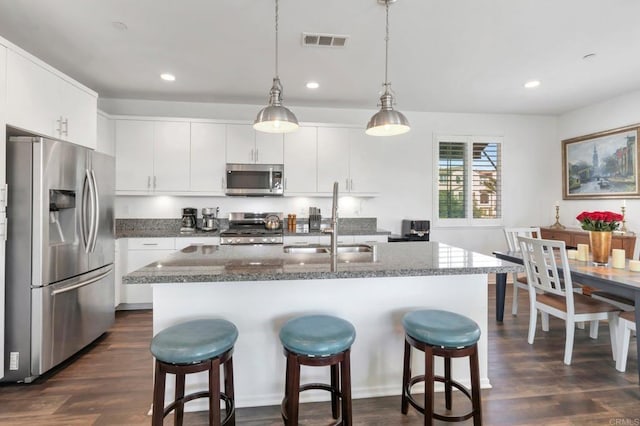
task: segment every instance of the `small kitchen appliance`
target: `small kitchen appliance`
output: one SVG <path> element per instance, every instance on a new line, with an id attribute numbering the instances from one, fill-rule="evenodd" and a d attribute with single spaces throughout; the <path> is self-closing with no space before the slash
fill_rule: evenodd
<path id="1" fill-rule="evenodd" d="M 226 166 L 226 195 L 247 196 L 282 196 L 284 192 L 284 164 L 248 164 L 228 163 Z"/>
<path id="2" fill-rule="evenodd" d="M 218 228 L 218 223 L 217 216 L 219 212 L 219 207 L 214 208 L 203 208 L 202 211 L 203 218 L 202 221 L 202 230 L 207 232 L 212 231 L 216 231 Z"/>
<path id="3" fill-rule="evenodd" d="M 181 224 L 180 233 L 191 233 L 195 232 L 196 228 L 197 220 L 197 208 L 182 208 L 182 219 Z"/>
<path id="4" fill-rule="evenodd" d="M 271 212 L 249 213 L 236 212 L 229 214 L 229 228 L 220 233 L 220 244 L 226 245 L 283 244 L 283 237 L 282 222 L 284 215 L 282 212 L 277 213 Z"/>
<path id="5" fill-rule="evenodd" d="M 410 220 L 402 220 L 401 227 L 401 235 L 393 235 L 389 236 L 388 241 L 391 242 L 420 241 L 429 241 L 430 231 L 430 220 Z"/>

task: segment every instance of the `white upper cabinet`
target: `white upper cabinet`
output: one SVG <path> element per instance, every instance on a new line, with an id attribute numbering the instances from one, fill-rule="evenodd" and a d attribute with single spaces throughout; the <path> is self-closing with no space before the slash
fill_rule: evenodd
<path id="1" fill-rule="evenodd" d="M 154 121 L 122 120 L 116 120 L 115 126 L 116 146 L 116 191 L 151 191 L 154 171 L 153 163 L 154 145 Z"/>
<path id="2" fill-rule="evenodd" d="M 250 124 L 227 124 L 226 147 L 226 162 L 231 163 L 249 163 L 272 164 L 283 164 L 283 138 L 282 134 L 271 134 L 260 132 L 256 132 Z"/>
<path id="3" fill-rule="evenodd" d="M 266 164 L 283 164 L 283 134 L 276 134 L 260 132 L 256 132 L 255 159 L 255 163 Z"/>
<path id="4" fill-rule="evenodd" d="M 190 159 L 190 126 L 188 122 L 130 120 L 116 120 L 116 190 L 121 191 L 169 192 L 187 191 L 189 187 L 190 173 L 189 165 Z"/>
<path id="5" fill-rule="evenodd" d="M 109 155 L 115 156 L 115 121 L 111 119 L 102 113 L 98 113 L 97 120 L 97 140 L 96 151 Z"/>
<path id="6" fill-rule="evenodd" d="M 29 131 L 95 149 L 97 136 L 96 124 L 97 118 L 97 94 L 66 78 L 51 71 L 42 65 L 9 48 L 7 56 L 7 124 Z"/>
<path id="7" fill-rule="evenodd" d="M 284 134 L 284 160 L 285 194 L 296 193 L 313 193 L 317 191 L 317 127 L 300 127 L 297 131 L 290 133 Z"/>
<path id="8" fill-rule="evenodd" d="M 383 137 L 377 137 L 366 135 L 362 129 L 350 129 L 350 172 L 349 185 L 348 189 L 350 193 L 363 194 L 370 194 L 380 192 L 381 179 L 387 168 L 383 167 L 385 157 L 391 144 L 397 146 L 397 142 L 393 138 Z"/>
<path id="9" fill-rule="evenodd" d="M 154 179 L 153 186 L 155 191 L 179 191 L 189 187 L 190 181 L 190 123 L 186 122 L 155 121 L 154 126 Z"/>
<path id="10" fill-rule="evenodd" d="M 191 122 L 191 145 L 190 190 L 193 191 L 210 193 L 223 195 L 225 187 L 225 153 L 226 125 L 224 124 Z"/>
<path id="11" fill-rule="evenodd" d="M 336 180 L 339 184 L 339 189 L 341 193 L 347 192 L 349 183 L 349 141 L 350 129 L 346 128 L 341 128 L 319 127 L 317 130 L 317 189 L 319 193 L 331 193 L 333 189 L 333 184 Z"/>

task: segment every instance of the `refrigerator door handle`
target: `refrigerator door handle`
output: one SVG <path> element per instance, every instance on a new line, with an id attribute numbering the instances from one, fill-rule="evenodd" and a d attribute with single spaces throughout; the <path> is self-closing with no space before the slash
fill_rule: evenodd
<path id="1" fill-rule="evenodd" d="M 53 296 L 75 290 L 101 280 L 112 272 L 112 268 L 109 268 L 107 271 L 97 276 L 92 278 L 64 288 L 51 292 L 51 296 Z"/>
<path id="2" fill-rule="evenodd" d="M 91 181 L 93 185 L 89 187 L 92 188 L 93 193 L 92 206 L 93 212 L 92 219 L 93 219 L 91 232 L 90 235 L 90 242 L 89 246 L 90 252 L 94 251 L 96 245 L 99 225 L 100 213 L 99 214 L 100 208 L 98 194 L 98 187 L 93 168 L 90 172 Z"/>
<path id="3" fill-rule="evenodd" d="M 89 174 L 89 170 L 86 170 L 82 189 L 81 212 L 80 228 L 81 234 L 81 238 L 84 245 L 84 251 L 89 254 L 89 246 L 91 230 L 90 226 L 88 227 L 87 211 L 89 207 L 87 204 L 87 197 L 91 190 L 90 186 L 91 186 L 90 178 Z"/>

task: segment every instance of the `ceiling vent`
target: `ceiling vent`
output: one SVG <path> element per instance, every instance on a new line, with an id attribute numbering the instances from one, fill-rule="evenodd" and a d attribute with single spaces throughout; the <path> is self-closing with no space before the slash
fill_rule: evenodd
<path id="1" fill-rule="evenodd" d="M 302 33 L 302 42 L 303 46 L 312 47 L 345 47 L 349 36 L 341 35 L 330 34 L 312 33 Z"/>

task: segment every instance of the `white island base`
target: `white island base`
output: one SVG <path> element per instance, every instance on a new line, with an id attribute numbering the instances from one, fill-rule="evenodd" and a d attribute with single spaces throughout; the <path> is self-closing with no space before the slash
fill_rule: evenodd
<path id="1" fill-rule="evenodd" d="M 429 276 L 299 280 L 211 282 L 203 283 L 171 283 L 153 284 L 153 327 L 154 335 L 164 328 L 184 321 L 202 318 L 223 318 L 235 323 L 240 333 L 233 353 L 236 407 L 279 405 L 283 397 L 285 373 L 285 359 L 278 336 L 279 330 L 283 323 L 294 316 L 317 313 L 331 314 L 349 320 L 356 328 L 356 337 L 351 353 L 352 394 L 354 399 L 401 394 L 401 386 L 404 340 L 401 319 L 406 312 L 417 309 L 429 308 L 449 310 L 469 317 L 478 323 L 482 331 L 479 348 L 481 386 L 488 389 L 487 334 L 488 308 L 486 274 Z M 300 383 L 329 380 L 329 368 L 313 367 L 302 367 Z M 453 359 L 452 368 L 453 377 L 469 388 L 470 378 L 467 358 Z M 187 376 L 186 393 L 207 388 L 206 372 Z M 329 392 L 308 391 L 301 394 L 301 402 L 329 400 Z M 413 376 L 424 371 L 423 353 L 413 350 Z M 206 400 L 200 399 L 187 404 L 186 410 L 207 410 Z M 174 391 L 174 379 L 170 374 L 167 378 L 166 400 L 171 401 Z M 436 374 L 443 374 L 443 364 L 439 358 L 436 367 Z"/>

